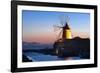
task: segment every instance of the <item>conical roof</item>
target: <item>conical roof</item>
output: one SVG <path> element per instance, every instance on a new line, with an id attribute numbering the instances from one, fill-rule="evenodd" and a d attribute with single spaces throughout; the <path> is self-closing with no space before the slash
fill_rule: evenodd
<path id="1" fill-rule="evenodd" d="M 64 27 L 64 29 L 70 29 L 68 25 L 68 23 L 66 23 Z"/>

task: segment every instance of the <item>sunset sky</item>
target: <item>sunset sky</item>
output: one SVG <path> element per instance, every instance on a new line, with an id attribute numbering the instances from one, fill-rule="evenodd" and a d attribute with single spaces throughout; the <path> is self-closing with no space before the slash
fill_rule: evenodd
<path id="1" fill-rule="evenodd" d="M 54 32 L 54 27 L 53 27 L 54 25 L 61 26 L 61 16 L 62 17 L 64 16 L 65 17 L 69 16 L 70 17 L 69 24 L 70 29 L 71 27 L 72 37 L 80 36 L 78 37 L 85 38 L 89 38 L 90 36 L 90 14 L 88 13 L 78 13 L 72 12 L 74 13 L 70 12 L 52 12 L 48 11 L 50 12 L 44 11 L 37 11 L 27 10 L 23 10 L 22 13 L 22 18 L 23 32 L 22 30 L 23 34 L 23 41 L 29 42 L 33 42 L 48 43 L 52 43 L 56 40 L 59 33 L 59 31 Z M 62 19 L 62 20 L 65 19 L 65 18 Z"/>

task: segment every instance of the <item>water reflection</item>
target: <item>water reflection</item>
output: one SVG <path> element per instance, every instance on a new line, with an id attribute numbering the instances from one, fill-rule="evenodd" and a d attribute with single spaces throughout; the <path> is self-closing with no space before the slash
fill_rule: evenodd
<path id="1" fill-rule="evenodd" d="M 56 61 L 63 60 L 79 60 L 81 58 L 79 57 L 60 57 L 53 55 L 46 55 L 41 53 L 33 52 L 25 52 L 24 54 L 28 59 L 34 61 L 32 62 L 37 61 L 54 61 L 58 60 Z"/>

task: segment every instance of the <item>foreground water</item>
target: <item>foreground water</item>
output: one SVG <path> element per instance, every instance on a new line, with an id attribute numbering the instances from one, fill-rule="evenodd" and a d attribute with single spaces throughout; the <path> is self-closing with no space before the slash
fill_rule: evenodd
<path id="1" fill-rule="evenodd" d="M 41 53 L 33 52 L 25 52 L 24 55 L 29 59 L 33 61 L 49 61 L 62 60 L 79 60 L 81 58 L 79 57 L 70 57 L 62 58 L 57 56 L 51 55 L 46 55 Z"/>

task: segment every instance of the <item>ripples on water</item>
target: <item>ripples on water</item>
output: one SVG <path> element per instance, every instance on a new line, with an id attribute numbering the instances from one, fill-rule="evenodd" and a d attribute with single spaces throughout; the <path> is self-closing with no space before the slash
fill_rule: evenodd
<path id="1" fill-rule="evenodd" d="M 27 52 L 23 54 L 29 59 L 33 61 L 54 61 L 58 60 L 56 61 L 63 60 L 79 60 L 81 58 L 79 57 L 73 57 L 61 58 L 57 56 L 50 55 L 46 55 L 41 53 L 31 52 Z"/>

